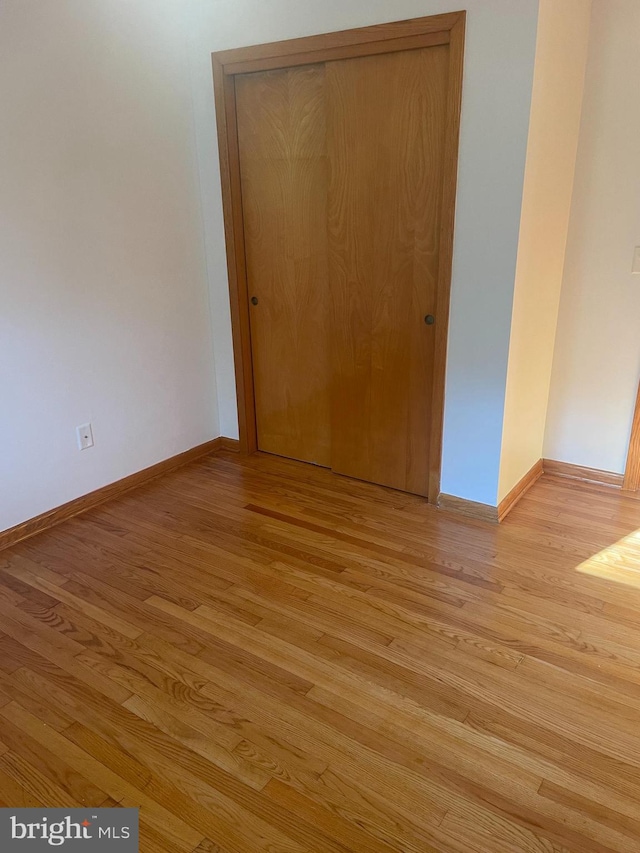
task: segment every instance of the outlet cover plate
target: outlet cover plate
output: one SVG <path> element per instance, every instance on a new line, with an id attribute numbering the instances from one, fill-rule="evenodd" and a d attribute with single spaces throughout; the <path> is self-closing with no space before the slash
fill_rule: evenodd
<path id="1" fill-rule="evenodd" d="M 79 450 L 84 450 L 94 446 L 94 441 L 91 423 L 87 423 L 78 426 L 76 429 L 77 441 Z"/>

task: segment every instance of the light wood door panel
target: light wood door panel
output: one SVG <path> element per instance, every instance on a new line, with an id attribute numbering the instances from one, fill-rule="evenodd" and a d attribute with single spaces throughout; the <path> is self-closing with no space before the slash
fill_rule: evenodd
<path id="1" fill-rule="evenodd" d="M 435 313 L 438 274 L 448 73 L 449 47 L 441 46 L 326 63 L 327 142 L 330 168 L 328 230 L 333 375 L 331 468 L 341 473 L 423 495 L 428 494 L 430 409 L 433 378 L 434 326 L 426 325 L 424 316 Z"/>
<path id="2" fill-rule="evenodd" d="M 325 65 L 318 64 L 236 76 L 237 119 L 249 297 L 259 301 L 250 305 L 251 342 L 255 392 L 258 447 L 262 450 L 326 466 L 330 464 L 330 371 L 328 318 L 329 296 L 327 265 L 327 170 L 325 109 Z"/>

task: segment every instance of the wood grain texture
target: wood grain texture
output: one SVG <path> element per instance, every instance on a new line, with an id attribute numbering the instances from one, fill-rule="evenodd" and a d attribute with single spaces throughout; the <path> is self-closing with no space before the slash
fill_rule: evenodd
<path id="1" fill-rule="evenodd" d="M 441 493 L 438 498 L 437 504 L 439 508 L 459 513 L 468 517 L 495 523 L 499 522 L 498 508 L 490 505 L 473 501 L 444 493 Z"/>
<path id="2" fill-rule="evenodd" d="M 450 31 L 465 18 L 466 13 L 462 11 L 391 22 L 359 28 L 300 38 L 231 49 L 214 53 L 213 57 L 224 68 L 228 68 L 232 74 L 235 63 L 259 60 L 268 60 L 275 57 L 285 58 L 292 55 L 314 52 L 320 55 L 315 61 L 324 61 L 325 57 L 322 51 L 328 51 L 339 47 L 364 45 L 368 43 L 375 43 Z"/>
<path id="3" fill-rule="evenodd" d="M 636 402 L 628 452 L 623 484 L 622 488 L 627 491 L 635 491 L 640 490 L 640 385 L 639 387 Z"/>
<path id="4" fill-rule="evenodd" d="M 67 519 L 82 513 L 100 504 L 110 500 L 157 477 L 199 458 L 222 449 L 233 449 L 236 440 L 224 438 L 217 438 L 176 455 L 53 509 L 4 531 L 0 531 L 0 550 L 47 529 Z"/>
<path id="5" fill-rule="evenodd" d="M 359 43 L 354 43 L 323 48 L 320 52 L 316 50 L 309 50 L 298 53 L 294 53 L 230 63 L 225 65 L 225 75 L 236 75 L 311 64 L 316 64 L 320 54 L 323 62 L 334 61 L 347 58 L 352 58 L 413 49 L 448 44 L 451 36 L 447 30 L 432 33 Z"/>
<path id="6" fill-rule="evenodd" d="M 433 390 L 431 404 L 429 499 L 435 503 L 439 494 L 445 371 L 455 202 L 465 20 L 466 13 L 462 11 L 299 39 L 220 52 L 212 55 L 226 239 L 241 449 L 251 452 L 257 448 L 251 343 L 249 327 L 249 297 L 246 278 L 242 203 L 236 117 L 234 74 L 242 70 L 260 71 L 287 66 L 294 62 L 322 62 L 331 58 L 331 51 L 350 51 L 349 55 L 360 56 L 368 49 L 373 53 L 415 48 L 419 45 L 449 42 L 449 79 L 447 97 L 445 136 L 446 155 L 443 166 L 440 254 L 436 304 L 439 319 L 434 334 Z"/>
<path id="7" fill-rule="evenodd" d="M 249 296 L 247 291 L 243 217 L 235 96 L 234 78 L 225 76 L 223 66 L 214 54 L 212 58 L 215 104 L 221 183 L 232 330 L 240 450 L 251 453 L 257 449 L 257 442 L 249 313 Z"/>
<path id="8" fill-rule="evenodd" d="M 331 327 L 333 368 L 331 469 L 357 478 L 424 495 L 428 495 L 430 411 L 436 326 L 425 325 L 425 316 L 436 313 L 449 54 L 447 45 L 327 63 L 327 136 L 331 179 L 329 187 L 329 274 L 331 285 Z"/>
<path id="9" fill-rule="evenodd" d="M 331 433 L 330 412 L 331 377 L 328 318 L 329 296 L 327 245 L 327 203 L 328 169 L 326 147 L 325 90 L 325 65 L 311 65 L 235 77 L 235 84 L 248 288 L 252 300 L 258 301 L 250 307 L 252 352 L 258 449 L 325 466 L 330 464 Z"/>
<path id="10" fill-rule="evenodd" d="M 448 83 L 444 148 L 440 241 L 438 277 L 436 295 L 436 315 L 432 386 L 429 461 L 430 459 L 428 494 L 429 501 L 435 505 L 440 493 L 444 408 L 445 378 L 450 306 L 450 297 L 454 244 L 455 209 L 456 203 L 460 122 L 461 111 L 465 36 L 466 13 L 459 13 L 450 31 Z"/>
<path id="11" fill-rule="evenodd" d="M 623 485 L 623 475 L 617 473 L 595 469 L 559 461 L 543 459 L 543 468 L 545 473 L 553 476 L 562 477 L 593 483 L 598 483 L 619 488 Z"/>
<path id="12" fill-rule="evenodd" d="M 532 467 L 499 503 L 497 509 L 498 521 L 502 521 L 518 502 L 543 474 L 543 460 L 539 459 Z"/>
<path id="13" fill-rule="evenodd" d="M 4 806 L 139 806 L 142 850 L 166 853 L 426 853 L 629 853 L 640 848 L 640 754 L 637 743 L 640 638 L 639 552 L 640 504 L 632 495 L 575 480 L 544 476 L 522 497 L 501 526 L 436 511 L 419 497 L 335 476 L 323 469 L 263 454 L 249 456 L 223 452 L 197 461 L 3 552 L 0 558 L 0 803 Z"/>

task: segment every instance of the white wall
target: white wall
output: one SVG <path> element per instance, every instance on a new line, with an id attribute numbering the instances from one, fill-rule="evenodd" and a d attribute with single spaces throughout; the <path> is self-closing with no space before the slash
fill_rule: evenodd
<path id="1" fill-rule="evenodd" d="M 446 389 L 442 492 L 495 505 L 497 499 L 508 348 L 536 38 L 538 0 L 355 0 L 187 0 L 190 23 L 192 74 L 212 310 L 221 432 L 234 437 L 237 433 L 231 338 L 209 53 L 216 50 L 468 8 L 467 37 L 449 349 Z"/>
<path id="2" fill-rule="evenodd" d="M 640 3 L 636 0 L 594 0 L 583 112 L 559 320 L 557 334 L 544 452 L 545 457 L 620 473 L 624 470 L 636 392 L 640 375 L 640 276 L 630 275 L 634 245 L 640 245 L 640 99 L 637 94 L 640 77 Z"/>
<path id="3" fill-rule="evenodd" d="M 511 329 L 498 500 L 502 499 L 542 457 L 553 356 L 574 178 L 589 36 L 591 0 L 540 0 L 535 66 Z"/>
<path id="4" fill-rule="evenodd" d="M 130 3 L 99 0 L 2 0 L 0 7 L 0 103 L 2 107 L 0 139 L 0 530 L 218 435 L 211 339 L 182 0 L 136 0 Z M 92 420 L 96 446 L 82 453 L 76 449 L 75 426 Z"/>

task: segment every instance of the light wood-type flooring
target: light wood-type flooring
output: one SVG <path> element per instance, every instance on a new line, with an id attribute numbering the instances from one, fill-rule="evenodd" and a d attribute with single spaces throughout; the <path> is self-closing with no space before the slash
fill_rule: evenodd
<path id="1" fill-rule="evenodd" d="M 140 806 L 142 853 L 392 853 L 496 853 L 595 853 L 640 851 L 640 532 L 640 502 L 610 489 L 544 477 L 499 527 L 436 510 L 417 497 L 339 477 L 322 469 L 260 454 L 246 458 L 225 452 L 189 466 L 0 553 L 0 806 Z"/>

